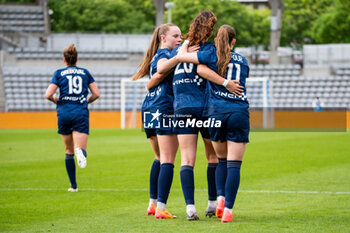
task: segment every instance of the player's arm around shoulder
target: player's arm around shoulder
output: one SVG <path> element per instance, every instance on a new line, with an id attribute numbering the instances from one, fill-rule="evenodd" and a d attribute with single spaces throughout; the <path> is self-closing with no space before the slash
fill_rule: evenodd
<path id="1" fill-rule="evenodd" d="M 154 87 L 160 84 L 171 72 L 174 66 L 176 66 L 179 62 L 177 58 L 177 56 L 170 58 L 172 56 L 169 54 L 168 58 L 161 58 L 157 63 L 157 72 L 154 74 L 146 85 L 146 88 L 149 90 Z"/>
<path id="2" fill-rule="evenodd" d="M 159 74 L 163 74 L 167 73 L 175 66 L 179 63 L 179 62 L 176 56 L 170 59 L 163 58 L 158 61 L 157 66 L 157 71 Z"/>
<path id="3" fill-rule="evenodd" d="M 221 85 L 225 87 L 228 91 L 237 96 L 240 96 L 243 92 L 243 86 L 241 86 L 239 85 L 239 81 L 233 80 L 228 80 L 222 77 L 214 71 L 207 66 L 203 64 L 199 64 L 197 67 L 197 71 L 200 76 L 218 85 Z"/>
<path id="4" fill-rule="evenodd" d="M 146 86 L 147 90 L 149 90 L 154 87 L 155 87 L 161 83 L 167 76 L 170 72 L 171 74 L 171 70 L 168 71 L 168 72 L 161 74 L 158 72 L 152 76 L 150 80 L 147 82 Z"/>
<path id="5" fill-rule="evenodd" d="M 89 84 L 89 88 L 91 92 L 91 96 L 89 97 L 87 101 L 89 104 L 93 102 L 100 97 L 100 93 L 98 88 L 96 82 L 93 82 Z"/>
<path id="6" fill-rule="evenodd" d="M 182 45 L 179 50 L 177 55 L 177 59 L 179 62 L 192 63 L 199 64 L 197 53 L 199 48 L 199 46 L 193 46 L 189 48 L 188 46 L 189 42 L 187 39 Z"/>

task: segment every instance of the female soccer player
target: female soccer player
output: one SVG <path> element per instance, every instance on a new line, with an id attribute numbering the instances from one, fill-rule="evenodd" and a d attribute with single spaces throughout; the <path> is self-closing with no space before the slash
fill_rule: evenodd
<path id="1" fill-rule="evenodd" d="M 195 164 L 198 135 L 200 130 L 205 146 L 205 151 L 208 162 L 207 172 L 208 190 L 209 197 L 208 204 L 206 211 L 206 215 L 210 217 L 215 214 L 217 194 L 215 184 L 215 172 L 218 164 L 218 160 L 209 138 L 209 133 L 207 128 L 189 127 L 179 127 L 175 129 L 177 131 L 181 154 L 181 166 L 180 175 L 183 192 L 186 204 L 187 220 L 199 220 L 194 203 L 194 174 L 193 169 Z M 207 119 L 203 116 L 203 112 L 206 100 L 206 96 L 205 91 L 207 82 L 197 75 L 197 66 L 192 63 L 179 63 L 175 68 L 173 80 L 174 104 L 174 109 L 177 120 L 182 120 L 186 121 L 190 115 L 190 120 L 203 120 Z M 217 21 L 216 15 L 209 10 L 205 10 L 198 15 L 192 22 L 188 33 L 183 38 L 189 40 L 189 45 L 200 45 L 199 51 L 204 51 L 214 49 L 214 44 L 207 41 L 212 34 L 214 26 Z M 172 56 L 176 56 L 178 49 L 173 49 Z M 217 82 L 224 82 L 215 80 Z M 224 80 L 223 78 L 218 80 Z"/>
<path id="2" fill-rule="evenodd" d="M 177 137 L 172 128 L 168 128 L 162 127 L 156 128 L 150 124 L 158 122 L 162 122 L 163 117 L 162 114 L 167 115 L 173 115 L 172 75 L 167 73 L 174 66 L 178 63 L 176 58 L 169 59 L 171 50 L 181 43 L 181 31 L 175 24 L 164 24 L 155 29 L 152 40 L 145 57 L 140 65 L 140 69 L 131 79 L 136 80 L 147 75 L 151 78 L 155 74 L 163 78 L 159 84 L 149 89 L 142 106 L 142 117 L 147 138 L 149 138 L 155 154 L 155 159 L 151 168 L 150 183 L 150 200 L 147 214 L 154 215 L 156 219 L 171 218 L 176 218 L 172 215 L 165 209 L 173 178 L 174 161 L 178 147 Z M 146 121 L 148 116 L 152 116 L 150 122 Z"/>
<path id="3" fill-rule="evenodd" d="M 76 66 L 78 58 L 78 53 L 73 43 L 69 47 L 64 50 L 64 62 L 67 67 L 57 70 L 54 74 L 50 83 L 46 91 L 45 97 L 57 105 L 58 133 L 61 134 L 65 147 L 65 164 L 71 186 L 68 190 L 70 192 L 77 192 L 78 190 L 76 180 L 74 153 L 76 156 L 79 167 L 84 168 L 86 167 L 87 163 L 86 159 L 87 155 L 86 151 L 89 131 L 89 117 L 88 104 L 93 102 L 100 96 L 99 91 L 94 79 L 87 69 Z M 58 87 L 60 92 L 59 98 L 55 94 Z M 87 98 L 89 88 L 91 92 L 91 96 Z"/>
<path id="4" fill-rule="evenodd" d="M 222 121 L 221 127 L 216 128 L 214 127 L 210 128 L 210 137 L 216 153 L 221 160 L 227 160 L 227 170 L 218 175 L 217 180 L 218 189 L 225 189 L 224 196 L 218 202 L 216 213 L 216 217 L 222 217 L 222 222 L 231 222 L 233 217 L 232 210 L 234 204 L 240 181 L 240 169 L 248 139 L 250 127 L 249 122 L 249 104 L 246 95 L 246 89 L 245 87 L 246 79 L 249 75 L 249 68 L 247 60 L 242 56 L 232 50 L 236 42 L 236 34 L 233 28 L 228 25 L 223 25 L 218 30 L 215 40 L 216 49 L 209 51 L 205 51 L 194 54 L 187 53 L 186 44 L 179 52 L 179 57 L 180 61 L 192 62 L 198 64 L 207 64 L 211 69 L 206 66 L 199 65 L 197 70 L 200 75 L 204 77 L 215 72 L 226 79 L 222 86 L 211 82 L 208 85 L 208 98 L 207 102 L 209 118 Z M 240 96 L 230 95 L 225 88 L 227 82 L 232 79 L 238 80 L 243 88 L 243 92 Z"/>

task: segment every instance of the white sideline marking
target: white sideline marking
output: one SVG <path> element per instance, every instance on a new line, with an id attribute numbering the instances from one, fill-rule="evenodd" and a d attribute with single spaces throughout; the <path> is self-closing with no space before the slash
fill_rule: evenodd
<path id="1" fill-rule="evenodd" d="M 240 190 L 237 192 L 248 193 L 275 193 L 296 194 L 326 194 L 345 195 L 350 195 L 350 192 L 342 192 L 320 191 L 298 191 L 278 190 Z M 79 191 L 87 191 L 108 192 L 126 192 L 130 191 L 141 192 L 145 192 L 149 190 L 147 188 L 139 189 L 124 189 L 102 188 L 82 188 L 84 189 L 79 189 Z M 0 191 L 66 191 L 66 189 L 62 189 L 56 188 L 58 189 L 50 188 L 0 188 Z M 207 191 L 207 189 L 196 189 L 196 191 Z M 181 189 L 171 189 L 174 191 L 181 191 Z"/>

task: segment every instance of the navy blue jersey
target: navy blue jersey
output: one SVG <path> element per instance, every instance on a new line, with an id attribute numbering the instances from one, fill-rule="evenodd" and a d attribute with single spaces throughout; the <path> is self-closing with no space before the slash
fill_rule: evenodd
<path id="1" fill-rule="evenodd" d="M 50 83 L 57 85 L 59 88 L 59 99 L 57 102 L 57 110 L 62 109 L 62 110 L 67 109 L 74 109 L 78 107 L 82 109 L 87 109 L 87 98 L 89 90 L 89 85 L 95 81 L 87 69 L 79 67 L 74 66 L 70 66 L 65 68 L 57 70 L 54 74 L 52 78 Z"/>
<path id="2" fill-rule="evenodd" d="M 172 73 L 170 73 L 159 85 L 152 88 L 148 92 L 143 103 L 142 108 L 144 110 L 157 109 L 161 109 L 163 113 L 172 113 L 173 111 L 172 102 L 173 104 L 173 97 L 171 81 L 172 81 Z M 149 80 L 155 74 L 157 73 L 157 64 L 159 60 L 164 58 L 169 59 L 171 50 L 167 48 L 162 49 L 158 49 L 151 62 Z"/>
<path id="3" fill-rule="evenodd" d="M 176 67 L 174 71 L 173 82 L 174 104 L 174 112 L 184 108 L 192 108 L 194 107 L 199 108 L 203 108 L 206 103 L 206 97 L 205 93 L 207 81 L 201 77 L 197 73 L 197 65 L 192 63 L 179 63 Z M 214 48 L 214 44 L 210 42 L 205 42 L 202 46 L 201 44 L 199 51 L 205 51 Z M 171 57 L 176 56 L 181 45 L 172 50 Z"/>
<path id="4" fill-rule="evenodd" d="M 220 113 L 226 113 L 236 111 L 240 111 L 247 112 L 249 105 L 246 95 L 246 79 L 249 75 L 249 70 L 248 61 L 241 55 L 231 50 L 231 58 L 229 63 L 227 67 L 227 72 L 225 78 L 228 80 L 236 80 L 240 82 L 240 85 L 244 87 L 244 90 L 241 96 L 237 96 L 231 93 L 224 87 L 208 81 L 208 91 L 207 110 L 206 114 L 210 115 Z M 196 53 L 200 64 L 206 64 L 210 68 L 216 72 L 218 72 L 216 49 Z"/>

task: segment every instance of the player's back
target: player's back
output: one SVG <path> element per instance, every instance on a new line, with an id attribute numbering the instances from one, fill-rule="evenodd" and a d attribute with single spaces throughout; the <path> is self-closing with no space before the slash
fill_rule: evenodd
<path id="1" fill-rule="evenodd" d="M 208 93 L 207 114 L 211 115 L 212 114 L 229 112 L 233 110 L 242 111 L 247 112 L 249 105 L 248 100 L 246 96 L 246 79 L 249 75 L 249 67 L 247 59 L 241 55 L 231 50 L 230 54 L 231 58 L 229 63 L 228 63 L 226 72 L 225 79 L 230 80 L 235 80 L 240 82 L 239 86 L 240 85 L 244 87 L 242 95 L 237 96 L 229 92 L 226 88 L 221 85 L 218 85 L 212 82 L 208 82 Z M 216 72 L 218 72 L 216 49 L 206 52 L 198 53 L 199 62 L 205 64 L 210 68 Z"/>
<path id="2" fill-rule="evenodd" d="M 70 66 L 65 68 L 59 69 L 54 73 L 51 83 L 56 84 L 59 88 L 59 99 L 57 103 L 57 108 L 63 107 L 66 108 L 74 108 L 78 106 L 83 108 L 87 108 L 87 96 L 89 92 L 89 84 L 95 81 L 87 69 L 75 66 Z"/>
<path id="3" fill-rule="evenodd" d="M 192 107 L 200 108 L 204 108 L 206 100 L 205 97 L 206 84 L 206 80 L 201 77 L 197 73 L 197 65 L 192 63 L 179 63 L 175 68 L 174 72 L 173 81 L 174 103 L 174 111 L 184 108 L 194 108 Z M 214 46 L 214 44 L 210 42 L 205 42 L 202 46 L 201 44 L 199 51 L 211 50 Z M 174 49 L 171 55 L 172 57 L 176 55 L 181 45 Z"/>

